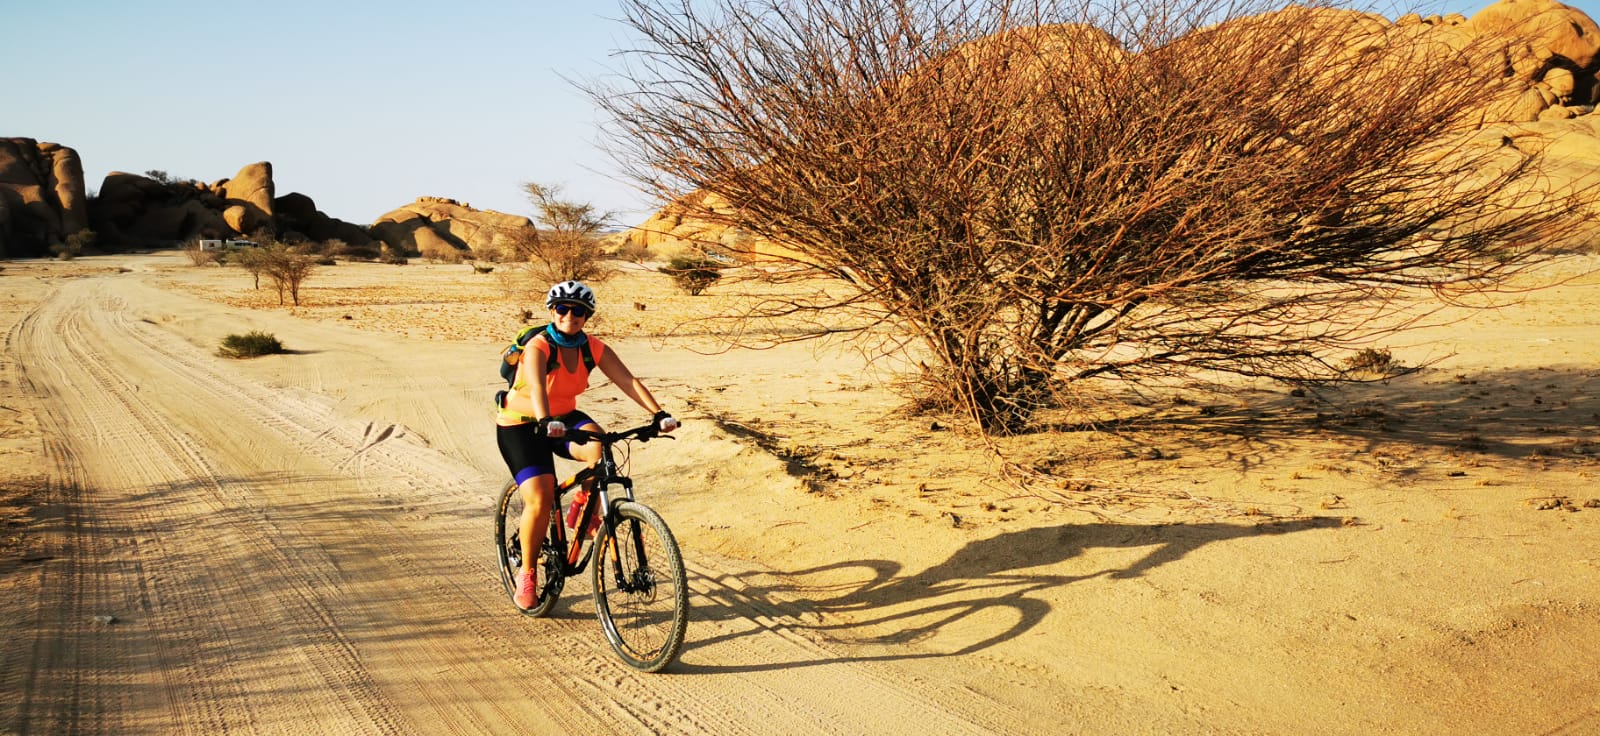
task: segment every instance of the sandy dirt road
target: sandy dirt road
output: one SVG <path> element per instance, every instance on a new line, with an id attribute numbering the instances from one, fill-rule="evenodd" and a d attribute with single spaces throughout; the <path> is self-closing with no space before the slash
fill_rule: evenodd
<path id="1" fill-rule="evenodd" d="M 1589 276 L 1393 345 L 1402 362 L 1449 354 L 1438 366 L 1388 383 L 1297 397 L 1281 387 L 1246 387 L 1235 406 L 1173 403 L 1170 420 L 1124 434 L 1041 433 L 1009 448 L 1064 480 L 1020 490 L 997 481 L 981 446 L 905 414 L 855 357 L 801 348 L 707 356 L 690 351 L 709 336 L 665 337 L 697 304 L 653 272 L 619 277 L 601 297 L 649 307 L 606 311 L 600 332 L 686 422 L 677 441 L 634 448 L 641 495 L 671 523 L 688 560 L 693 615 L 680 664 L 658 676 L 628 671 L 604 644 L 584 579 L 570 584 L 551 620 L 520 617 L 501 592 L 490 550 L 492 497 L 503 476 L 485 402 L 496 386 L 487 362 L 521 307 L 464 264 L 343 264 L 319 273 L 301 310 L 279 307 L 238 269 L 193 268 L 174 252 L 0 265 L 0 733 L 93 733 L 1286 734 L 1600 734 L 1600 370 L 1600 279 Z M 213 354 L 223 335 L 261 329 L 283 337 L 292 353 L 236 362 Z M 642 416 L 613 386 L 596 387 L 585 406 L 615 427 Z M 1566 264 L 1571 276 L 1597 272 L 1589 258 Z"/>
<path id="2" fill-rule="evenodd" d="M 163 321 L 193 319 L 197 303 L 150 289 L 134 274 L 111 273 L 63 282 L 10 330 L 7 352 L 25 357 L 21 389 L 40 406 L 49 480 L 40 507 L 61 510 L 43 523 L 35 557 L 40 595 L 20 613 L 37 624 L 31 640 L 6 643 L 4 727 L 19 733 L 748 733 L 855 732 L 866 722 L 903 732 L 972 733 L 1029 730 L 1026 717 L 964 689 L 957 680 L 940 684 L 906 674 L 892 662 L 845 657 L 788 630 L 785 612 L 741 592 L 737 573 L 702 554 L 690 560 L 695 616 L 681 663 L 670 676 L 638 675 L 612 656 L 594 620 L 586 582 L 570 585 L 552 620 L 527 620 L 508 607 L 491 563 L 489 492 L 497 481 L 476 436 L 432 444 L 417 429 L 367 416 L 360 402 L 336 399 L 346 380 L 317 374 L 317 353 L 366 363 L 359 380 L 393 384 L 431 437 L 485 422 L 454 423 L 415 379 L 426 372 L 381 340 L 342 337 L 333 329 L 299 341 L 304 372 L 276 386 L 163 328 Z M 476 387 L 434 386 L 433 394 L 475 394 Z"/>

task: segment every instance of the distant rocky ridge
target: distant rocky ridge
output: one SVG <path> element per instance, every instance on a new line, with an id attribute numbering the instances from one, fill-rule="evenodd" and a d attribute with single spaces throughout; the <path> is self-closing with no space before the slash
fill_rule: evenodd
<path id="1" fill-rule="evenodd" d="M 1379 37 L 1389 34 L 1434 34 L 1443 47 L 1459 50 L 1478 40 L 1497 44 L 1499 54 L 1479 61 L 1504 66 L 1521 84 L 1510 97 L 1480 99 L 1482 124 L 1473 144 L 1489 147 L 1511 146 L 1521 151 L 1545 153 L 1544 173 L 1554 185 L 1566 183 L 1588 193 L 1592 217 L 1600 220 L 1600 115 L 1594 114 L 1600 91 L 1600 26 L 1584 12 L 1553 0 L 1500 0 L 1468 18 L 1458 14 L 1424 17 L 1413 14 L 1392 21 L 1375 14 L 1340 9 L 1293 7 L 1274 12 L 1304 15 L 1296 22 L 1332 32 L 1363 34 Z M 695 191 L 675 201 L 626 234 L 622 246 L 661 252 L 735 246 L 757 252 L 783 252 L 781 247 L 732 230 L 719 222 L 718 213 L 727 213 L 732 205 L 714 194 Z M 1126 54 L 1113 38 L 1096 28 L 1066 25 L 1034 29 L 1025 35 L 1037 43 L 1050 33 L 1089 34 L 1107 47 L 1106 54 Z M 975 41 L 957 52 L 981 56 L 986 45 L 1006 42 L 998 36 Z M 1274 14 L 1232 20 L 1249 24 Z M 1510 42 L 1513 28 L 1518 34 L 1515 44 Z"/>
<path id="2" fill-rule="evenodd" d="M 373 236 L 399 251 L 434 258 L 473 254 L 485 257 L 511 253 L 516 240 L 527 238 L 537 239 L 536 228 L 530 218 L 486 210 L 477 210 L 452 199 L 425 196 L 379 217 L 370 229 Z"/>
<path id="3" fill-rule="evenodd" d="M 56 143 L 16 137 L 0 139 L 0 257 L 34 257 L 48 255 L 51 247 L 86 229 L 94 232 L 96 248 L 109 250 L 170 245 L 196 239 L 219 239 L 267 235 L 288 241 L 340 241 L 356 249 L 410 256 L 457 258 L 504 247 L 517 238 L 537 238 L 537 231 L 529 218 L 482 210 L 445 198 L 421 197 L 386 214 L 369 227 L 342 221 L 320 211 L 311 197 L 294 191 L 277 197 L 271 162 L 246 164 L 234 176 L 208 184 L 196 181 L 164 181 L 138 174 L 114 172 L 106 176 L 95 198 L 87 197 L 81 161 L 75 149 Z"/>
<path id="4" fill-rule="evenodd" d="M 108 174 L 90 208 L 90 223 L 103 247 L 111 248 L 176 242 L 197 238 L 222 238 L 252 235 L 264 231 L 278 233 L 277 210 L 271 163 L 259 162 L 242 167 L 234 177 L 209 184 L 192 181 L 159 181 L 143 175 L 115 172 Z M 360 243 L 370 239 L 357 227 L 352 234 Z"/>

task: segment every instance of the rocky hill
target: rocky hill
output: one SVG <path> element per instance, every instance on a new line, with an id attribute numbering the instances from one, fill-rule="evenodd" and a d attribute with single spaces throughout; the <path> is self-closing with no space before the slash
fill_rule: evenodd
<path id="1" fill-rule="evenodd" d="M 423 257 L 449 259 L 466 255 L 491 258 L 513 253 L 518 240 L 538 237 L 535 226 L 529 218 L 487 210 L 478 210 L 452 199 L 433 197 L 420 197 L 412 203 L 396 209 L 379 217 L 370 229 L 373 236 L 399 252 L 419 254 Z"/>
<path id="2" fill-rule="evenodd" d="M 81 161 L 73 149 L 53 143 L 44 143 L 24 138 L 0 138 L 0 256 L 43 254 L 47 245 L 62 242 L 67 235 L 89 228 L 88 203 L 85 195 Z"/>

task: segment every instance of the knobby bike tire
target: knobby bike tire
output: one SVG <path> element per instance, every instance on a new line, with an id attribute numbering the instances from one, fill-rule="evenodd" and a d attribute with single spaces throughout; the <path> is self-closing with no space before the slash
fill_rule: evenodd
<path id="1" fill-rule="evenodd" d="M 623 501 L 617 504 L 618 523 L 612 540 L 610 531 L 602 531 L 595 541 L 593 583 L 597 614 L 610 645 L 629 666 L 645 672 L 658 672 L 676 660 L 684 641 L 688 616 L 688 591 L 685 568 L 676 541 L 663 519 L 653 510 L 637 502 Z M 639 553 L 641 542 L 644 554 L 642 567 Z"/>
<path id="2" fill-rule="evenodd" d="M 501 578 L 506 594 L 515 607 L 516 576 L 520 565 L 520 520 L 524 503 L 515 482 L 508 482 L 501 493 L 495 520 L 495 546 Z M 563 581 L 563 574 L 555 560 L 559 559 L 558 555 L 546 554 L 544 563 L 539 570 L 538 597 L 533 608 L 517 610 L 527 616 L 542 617 L 548 614 L 559 598 Z M 550 547 L 550 539 L 548 533 L 544 547 Z M 557 516 L 552 513 L 552 520 Z"/>

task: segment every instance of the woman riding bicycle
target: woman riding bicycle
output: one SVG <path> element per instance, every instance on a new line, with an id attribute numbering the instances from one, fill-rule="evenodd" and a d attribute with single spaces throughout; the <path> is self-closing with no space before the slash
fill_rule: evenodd
<path id="1" fill-rule="evenodd" d="M 535 604 L 537 556 L 544 539 L 556 484 L 554 455 L 592 466 L 600 460 L 599 443 L 574 444 L 564 439 L 568 427 L 596 432 L 604 431 L 597 422 L 577 408 L 577 396 L 588 388 L 590 369 L 596 366 L 633 401 L 654 414 L 654 422 L 662 432 L 672 432 L 679 423 L 661 408 L 649 390 L 603 342 L 582 330 L 597 305 L 593 290 L 578 281 L 566 281 L 551 287 L 545 300 L 552 322 L 526 343 L 511 386 L 496 416 L 498 446 L 525 502 L 520 522 L 521 567 L 516 578 L 515 604 L 526 610 Z"/>

